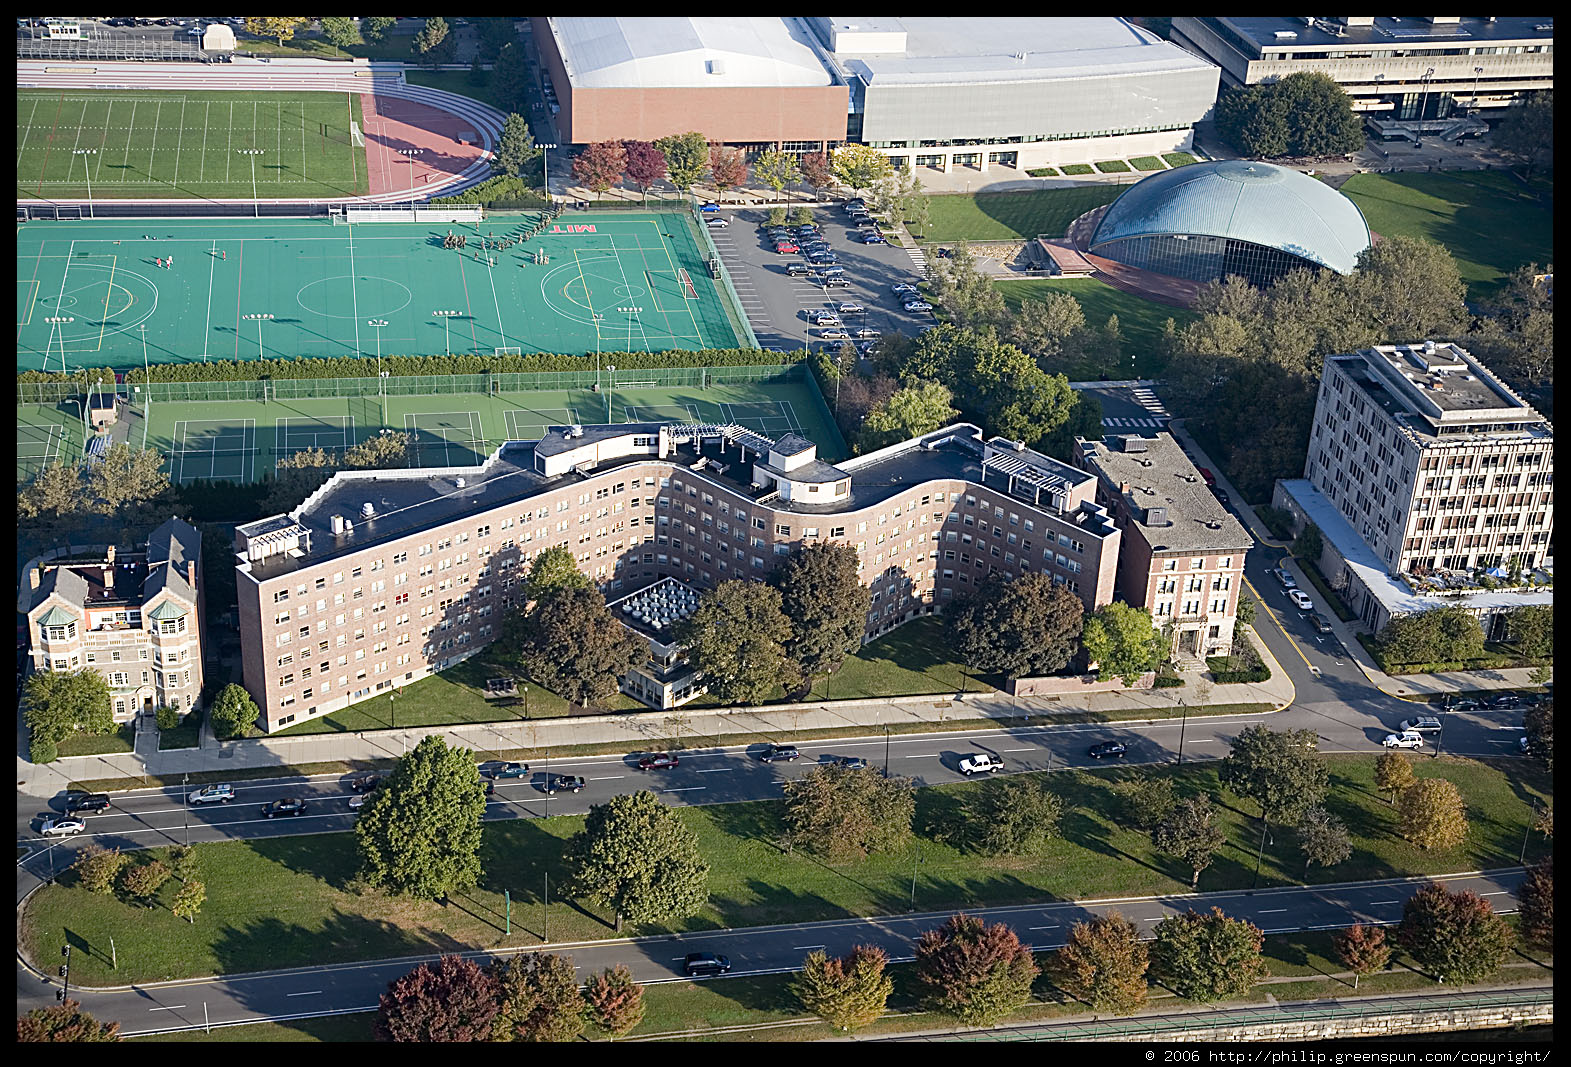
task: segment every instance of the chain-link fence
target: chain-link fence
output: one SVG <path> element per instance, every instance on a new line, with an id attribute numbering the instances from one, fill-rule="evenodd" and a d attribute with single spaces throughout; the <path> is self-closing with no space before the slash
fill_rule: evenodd
<path id="1" fill-rule="evenodd" d="M 690 204 L 689 224 L 698 231 L 713 269 L 712 273 L 722 282 L 729 298 L 726 309 L 728 317 L 739 338 L 744 338 L 749 347 L 762 348 L 745 314 L 739 297 L 707 226 L 703 221 L 698 203 L 695 198 Z"/>

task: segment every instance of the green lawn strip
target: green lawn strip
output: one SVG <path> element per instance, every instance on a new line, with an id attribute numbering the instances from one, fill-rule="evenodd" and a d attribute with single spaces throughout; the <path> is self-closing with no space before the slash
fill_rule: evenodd
<path id="1" fill-rule="evenodd" d="M 1006 306 L 1012 312 L 1027 300 L 1043 300 L 1051 292 L 1068 292 L 1080 302 L 1088 326 L 1100 329 L 1111 315 L 1117 315 L 1121 332 L 1125 339 L 1125 355 L 1134 354 L 1134 377 L 1159 376 L 1164 366 L 1156 352 L 1166 319 L 1172 318 L 1179 329 L 1198 318 L 1194 312 L 1159 303 L 1113 287 L 1097 279 L 1080 279 L 1009 281 L 996 282 L 995 287 L 1003 294 Z M 1084 368 L 1092 381 L 1098 376 L 1094 370 Z M 1071 376 L 1071 380 L 1085 380 L 1083 375 Z"/>
<path id="2" fill-rule="evenodd" d="M 57 747 L 60 756 L 76 756 L 132 752 L 134 748 L 134 726 L 129 722 L 117 727 L 114 733 L 107 735 L 80 735 L 63 740 Z"/>
<path id="3" fill-rule="evenodd" d="M 1059 172 L 1055 167 L 1041 167 L 1039 168 L 1028 169 L 1027 174 L 1032 177 L 1054 177 L 1058 176 Z"/>
<path id="4" fill-rule="evenodd" d="M 1093 167 L 1088 164 L 1071 164 L 1065 165 L 1060 169 L 1066 175 L 1084 175 L 1093 173 Z"/>
<path id="5" fill-rule="evenodd" d="M 198 748 L 202 716 L 198 715 L 187 715 L 184 720 L 173 729 L 159 731 L 159 750 Z"/>
<path id="6" fill-rule="evenodd" d="M 1061 236 L 1072 221 L 1088 211 L 1114 200 L 1122 190 L 1117 187 L 1092 186 L 1075 188 L 996 193 L 934 195 L 930 199 L 930 224 L 924 238 L 926 242 L 949 243 L 959 240 L 977 241 L 1033 238 L 1039 235 Z"/>
<path id="7" fill-rule="evenodd" d="M 1170 166 L 1175 168 L 1181 166 L 1195 163 L 1198 160 L 1192 154 L 1181 152 L 1162 154 L 1162 159 Z"/>
<path id="8" fill-rule="evenodd" d="M 1131 158 L 1127 161 L 1136 169 L 1143 172 L 1158 171 L 1168 169 L 1163 160 L 1155 156 L 1140 156 Z"/>
<path id="9" fill-rule="evenodd" d="M 1548 185 L 1526 186 L 1504 171 L 1471 172 L 1362 174 L 1352 176 L 1340 190 L 1361 209 L 1371 230 L 1386 237 L 1400 234 L 1421 237 L 1445 246 L 1455 258 L 1470 299 L 1488 298 L 1504 286 L 1508 274 L 1526 262 L 1551 263 L 1553 258 L 1553 194 Z"/>
<path id="10" fill-rule="evenodd" d="M 493 91 L 490 71 L 485 85 L 477 86 L 470 82 L 468 71 L 446 71 L 406 69 L 405 81 L 410 84 L 429 87 L 478 100 L 492 106 L 505 113 L 513 110 Z"/>
<path id="11" fill-rule="evenodd" d="M 349 1014 L 281 1022 L 268 1022 L 215 1028 L 209 1033 L 199 1029 L 130 1039 L 164 1042 L 264 1042 L 315 1042 L 360 1043 L 374 1041 L 374 1026 L 377 1012 L 358 1012 Z"/>
<path id="12" fill-rule="evenodd" d="M 1130 165 L 1122 160 L 1111 160 L 1094 163 L 1094 167 L 1100 172 L 1105 173 L 1126 173 L 1131 170 Z"/>
<path id="13" fill-rule="evenodd" d="M 542 883 L 566 884 L 563 843 L 584 824 L 581 815 L 486 824 L 480 887 L 445 907 L 351 891 L 357 852 L 345 833 L 202 845 L 201 871 L 209 899 L 195 925 L 168 912 L 179 885 L 165 885 L 153 909 L 141 909 L 78 888 L 72 873 L 34 894 L 19 923 L 20 943 L 34 961 L 51 957 L 65 941 L 75 946 L 74 972 L 85 985 L 273 969 L 329 958 L 344 962 L 441 951 L 453 947 L 532 946 L 540 942 Z M 1046 780 L 1067 801 L 1061 837 L 1037 857 L 980 857 L 936 839 L 965 816 L 962 804 L 975 782 L 924 788 L 917 792 L 916 838 L 902 849 L 834 867 L 810 853 L 780 848 L 782 800 L 675 809 L 697 836 L 700 853 L 711 863 L 708 906 L 687 919 L 626 929 L 629 936 L 902 913 L 911 907 L 911 871 L 917 869 L 915 908 L 932 910 L 1189 892 L 1189 870 L 1154 851 L 1149 836 L 1117 826 L 1114 785 L 1135 771 L 1132 767 L 1053 773 Z M 1397 836 L 1395 812 L 1372 787 L 1374 755 L 1326 756 L 1333 773 L 1327 807 L 1348 825 L 1354 844 L 1349 861 L 1309 871 L 1309 885 L 1515 865 L 1534 800 L 1548 797 L 1548 776 L 1524 760 L 1416 759 L 1417 776 L 1447 776 L 1466 798 L 1471 828 L 1462 846 L 1426 854 Z M 1199 881 L 1201 893 L 1251 886 L 1259 827 L 1252 815 L 1224 796 L 1217 812 L 1228 843 Z M 616 936 L 603 908 L 553 897 L 548 922 L 551 941 L 560 943 Z M 1293 829 L 1276 828 L 1261 865 L 1261 888 L 1305 882 Z M 1219 794 L 1216 764 L 1141 769 L 1175 776 L 1181 795 Z M 503 933 L 504 889 L 513 892 L 513 933 Z M 1529 863 L 1546 853 L 1541 836 L 1529 838 Z M 120 969 L 109 970 L 110 937 L 116 939 Z M 137 852 L 139 862 L 160 851 Z"/>

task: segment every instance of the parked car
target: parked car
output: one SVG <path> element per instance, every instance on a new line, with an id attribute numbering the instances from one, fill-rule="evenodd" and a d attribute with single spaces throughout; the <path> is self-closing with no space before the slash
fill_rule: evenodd
<path id="1" fill-rule="evenodd" d="M 71 816 L 45 818 L 42 822 L 40 832 L 44 837 L 67 836 L 78 833 L 86 829 L 85 820 Z"/>
<path id="2" fill-rule="evenodd" d="M 891 286 L 892 293 L 898 294 L 915 294 L 919 291 L 917 286 L 907 283 L 896 283 Z"/>
<path id="3" fill-rule="evenodd" d="M 1423 747 L 1424 743 L 1423 735 L 1415 731 L 1405 731 L 1399 734 L 1387 734 L 1382 743 L 1384 747 L 1389 748 L 1414 749 Z"/>
<path id="4" fill-rule="evenodd" d="M 1272 571 L 1273 574 L 1284 589 L 1289 590 L 1297 588 L 1296 579 L 1283 568 L 1277 568 Z"/>
<path id="5" fill-rule="evenodd" d="M 352 796 L 349 800 L 348 806 L 350 810 L 355 811 L 362 809 L 367 802 L 372 798 L 366 794 Z"/>
<path id="6" fill-rule="evenodd" d="M 1288 591 L 1288 596 L 1290 600 L 1299 610 L 1307 612 L 1312 611 L 1314 606 L 1312 599 L 1305 593 L 1301 590 L 1296 588 Z"/>
<path id="7" fill-rule="evenodd" d="M 90 793 L 83 791 L 71 791 L 66 795 L 64 804 L 66 812 L 70 814 L 83 811 L 100 811 L 106 809 L 110 806 L 110 796 L 106 793 Z"/>
<path id="8" fill-rule="evenodd" d="M 354 793 L 369 793 L 375 791 L 383 781 L 383 777 L 378 774 L 366 774 L 350 780 L 349 787 Z"/>
<path id="9" fill-rule="evenodd" d="M 793 761 L 799 758 L 800 754 L 795 745 L 784 745 L 772 744 L 763 752 L 758 757 L 762 762 Z"/>
<path id="10" fill-rule="evenodd" d="M 824 288 L 852 288 L 852 283 L 848 280 L 838 276 L 828 276 L 823 282 Z"/>
<path id="11" fill-rule="evenodd" d="M 205 31 L 201 26 L 193 26 L 187 29 L 188 36 L 197 37 L 203 36 Z"/>
<path id="12" fill-rule="evenodd" d="M 1214 487 L 1216 483 L 1214 475 L 1208 468 L 1197 466 L 1197 470 L 1208 487 Z"/>
<path id="13" fill-rule="evenodd" d="M 665 753 L 655 753 L 642 758 L 638 762 L 639 770 L 665 769 L 679 766 L 679 759 L 675 754 Z"/>
<path id="14" fill-rule="evenodd" d="M 211 803 L 230 803 L 234 798 L 234 787 L 229 784 L 215 784 L 200 788 L 189 795 L 188 800 L 189 805 L 201 805 Z"/>
<path id="15" fill-rule="evenodd" d="M 1230 502 L 1230 498 L 1226 491 L 1218 487 L 1211 487 L 1211 491 L 1213 495 L 1224 507 L 1229 506 Z"/>
<path id="16" fill-rule="evenodd" d="M 1310 623 L 1317 632 L 1323 634 L 1329 634 L 1333 632 L 1333 628 L 1327 619 L 1318 613 L 1312 613 L 1310 616 Z"/>
<path id="17" fill-rule="evenodd" d="M 264 817 L 271 818 L 278 816 L 298 816 L 306 810 L 306 802 L 300 798 L 291 797 L 281 799 L 262 806 L 261 813 Z"/>
<path id="18" fill-rule="evenodd" d="M 729 972 L 732 966 L 727 956 L 708 953 L 690 953 L 684 959 L 684 973 L 689 977 L 713 976 Z"/>
<path id="19" fill-rule="evenodd" d="M 868 768 L 869 764 L 867 760 L 861 757 L 847 756 L 839 758 L 836 762 L 837 765 L 849 770 L 863 770 Z"/>
<path id="20" fill-rule="evenodd" d="M 838 327 L 827 327 L 825 328 L 820 328 L 818 332 L 820 337 L 825 340 L 848 340 L 850 336 L 845 330 Z"/>
<path id="21" fill-rule="evenodd" d="M 793 262 L 787 266 L 787 274 L 793 276 L 802 276 L 812 273 L 812 268 L 805 263 Z"/>
<path id="22" fill-rule="evenodd" d="M 559 791 L 569 791 L 576 794 L 582 790 L 585 784 L 585 777 L 576 775 L 553 775 L 548 779 L 546 787 L 547 795 L 554 795 Z"/>
<path id="23" fill-rule="evenodd" d="M 863 243 L 870 245 L 879 244 L 887 244 L 886 239 L 880 233 L 873 232 L 862 235 Z"/>
<path id="24" fill-rule="evenodd" d="M 704 213 L 714 213 L 719 211 L 719 206 L 716 202 L 710 201 L 703 204 L 700 210 Z"/>
<path id="25" fill-rule="evenodd" d="M 1525 733 L 1517 739 L 1518 749 L 1521 754 L 1526 755 L 1530 753 L 1530 742 L 1528 737 Z"/>
<path id="26" fill-rule="evenodd" d="M 909 300 L 902 305 L 907 312 L 923 312 L 932 310 L 932 305 L 926 301 L 920 300 Z"/>
<path id="27" fill-rule="evenodd" d="M 875 339 L 881 336 L 880 331 L 869 327 L 862 327 L 852 331 L 853 335 L 858 338 L 867 339 Z"/>
<path id="28" fill-rule="evenodd" d="M 799 247 L 795 244 L 787 241 L 781 241 L 776 244 L 776 249 L 777 254 L 794 254 L 800 251 Z"/>
<path id="29" fill-rule="evenodd" d="M 1127 751 L 1126 745 L 1117 741 L 1106 741 L 1089 746 L 1088 755 L 1093 758 L 1100 759 L 1106 757 L 1123 757 Z"/>
<path id="30" fill-rule="evenodd" d="M 1480 698 L 1466 697 L 1452 699 L 1444 705 L 1450 710 L 1462 711 L 1479 709 L 1483 707 L 1483 702 Z"/>
<path id="31" fill-rule="evenodd" d="M 862 305 L 852 302 L 841 302 L 838 306 L 838 311 L 842 314 L 865 314 L 866 309 Z"/>
<path id="32" fill-rule="evenodd" d="M 826 252 L 810 252 L 805 254 L 805 259 L 810 265 L 821 266 L 833 264 L 837 262 L 838 258 L 834 253 L 825 251 Z"/>
<path id="33" fill-rule="evenodd" d="M 836 265 L 830 265 L 826 266 L 817 266 L 817 273 L 826 277 L 835 277 L 844 275 L 844 268 Z"/>
<path id="34" fill-rule="evenodd" d="M 877 344 L 877 340 L 864 340 L 856 344 L 857 351 L 862 355 L 867 356 L 874 352 Z"/>
<path id="35" fill-rule="evenodd" d="M 725 228 L 729 226 L 729 220 L 723 217 L 716 216 L 705 220 L 707 225 L 712 229 L 721 228 Z"/>
<path id="36" fill-rule="evenodd" d="M 819 311 L 812 314 L 812 320 L 814 325 L 821 326 L 839 326 L 843 325 L 841 321 L 836 314 L 823 311 Z"/>
<path id="37" fill-rule="evenodd" d="M 980 753 L 962 758 L 959 763 L 959 771 L 968 777 L 974 773 L 984 772 L 991 773 L 1002 769 L 1003 763 L 998 757 L 985 753 Z"/>
<path id="38" fill-rule="evenodd" d="M 1402 721 L 1397 728 L 1399 732 L 1438 732 L 1443 728 L 1438 717 L 1423 715 L 1418 715 Z"/>
<path id="39" fill-rule="evenodd" d="M 520 778 L 528 774 L 529 768 L 528 763 L 495 761 L 481 766 L 481 773 L 485 776 L 496 780 Z"/>
<path id="40" fill-rule="evenodd" d="M 1488 707 L 1495 709 L 1512 709 L 1523 705 L 1521 695 L 1514 693 L 1507 693 L 1490 699 L 1487 703 Z"/>

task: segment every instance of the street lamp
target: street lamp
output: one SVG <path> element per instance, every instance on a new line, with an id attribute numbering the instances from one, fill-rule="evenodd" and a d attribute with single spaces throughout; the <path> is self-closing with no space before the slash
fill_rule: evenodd
<path id="1" fill-rule="evenodd" d="M 1425 111 L 1427 100 L 1427 91 L 1429 80 L 1435 72 L 1435 68 L 1429 67 L 1421 80 L 1422 89 L 1421 96 L 1415 145 L 1420 147 L 1422 142 L 1423 125 L 1425 118 Z"/>
<path id="2" fill-rule="evenodd" d="M 379 392 L 382 403 L 383 425 L 387 423 L 385 384 L 386 375 L 381 368 L 381 352 L 380 337 L 381 329 L 389 325 L 388 321 L 377 319 L 367 320 L 367 325 L 376 330 L 377 344 L 377 355 L 379 386 Z"/>
<path id="3" fill-rule="evenodd" d="M 257 189 L 255 171 L 255 161 L 256 157 L 263 154 L 265 150 L 252 148 L 254 149 L 241 149 L 235 150 L 240 154 L 250 156 L 253 185 L 253 199 L 254 217 L 259 218 L 259 205 L 257 197 Z"/>
<path id="4" fill-rule="evenodd" d="M 413 158 L 423 153 L 423 149 L 417 148 L 398 149 L 398 154 L 404 155 L 408 159 L 411 187 L 411 198 L 410 205 L 413 210 L 416 197 L 415 194 L 415 186 L 413 174 Z"/>
<path id="5" fill-rule="evenodd" d="M 925 858 L 919 850 L 913 857 L 913 870 L 909 910 L 914 912 L 915 908 L 914 902 L 916 883 L 917 867 L 920 862 L 925 862 Z"/>
<path id="6" fill-rule="evenodd" d="M 87 161 L 84 157 L 84 175 L 87 183 L 89 214 L 90 218 L 94 217 L 91 196 L 90 169 Z M 91 155 L 98 154 L 96 149 L 86 148 L 88 149 L 73 149 L 71 154 L 85 157 Z"/>
<path id="7" fill-rule="evenodd" d="M 1475 84 L 1472 96 L 1471 107 L 1472 112 L 1476 114 L 1478 107 L 1478 82 L 1484 69 L 1481 65 L 1474 68 L 1475 78 Z"/>
<path id="8" fill-rule="evenodd" d="M 551 202 L 548 177 L 548 151 L 555 149 L 559 146 L 554 143 L 536 145 L 542 149 L 543 181 L 543 190 L 549 206 Z"/>
<path id="9" fill-rule="evenodd" d="M 524 719 L 527 721 L 529 717 L 528 706 L 528 686 L 526 684 L 521 686 L 524 702 Z"/>
<path id="10" fill-rule="evenodd" d="M 611 409 L 611 396 L 614 389 L 614 376 L 615 366 L 608 364 L 607 369 L 608 383 L 607 381 L 606 404 L 606 421 L 608 425 L 612 422 Z"/>
<path id="11" fill-rule="evenodd" d="M 182 808 L 185 844 L 188 848 L 190 844 L 189 837 L 189 829 L 188 814 L 189 810 L 188 795 L 188 790 L 189 774 L 182 774 Z"/>
<path id="12" fill-rule="evenodd" d="M 253 320 L 258 321 L 259 359 L 265 358 L 262 339 L 262 321 L 267 320 L 272 320 L 275 316 L 271 313 L 254 313 L 241 316 L 242 320 Z"/>
<path id="13" fill-rule="evenodd" d="M 63 332 L 58 329 L 60 325 L 71 323 L 75 321 L 73 316 L 48 316 L 43 320 L 51 324 L 50 342 L 46 344 L 45 369 L 47 370 L 48 353 L 55 337 L 58 336 L 62 354 L 62 373 L 68 373 L 66 366 Z"/>
<path id="14" fill-rule="evenodd" d="M 435 310 L 431 314 L 442 319 L 444 323 L 444 344 L 447 356 L 451 356 L 450 345 L 450 337 L 448 321 L 451 317 L 456 317 L 462 313 L 455 310 Z"/>

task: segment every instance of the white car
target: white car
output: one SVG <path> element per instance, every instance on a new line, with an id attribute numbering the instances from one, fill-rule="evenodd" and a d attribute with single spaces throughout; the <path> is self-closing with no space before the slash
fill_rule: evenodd
<path id="1" fill-rule="evenodd" d="M 1384 747 L 1389 748 L 1417 749 L 1423 747 L 1424 743 L 1422 735 L 1414 731 L 1407 731 L 1400 734 L 1387 734 L 1382 743 Z"/>
<path id="2" fill-rule="evenodd" d="M 814 325 L 838 327 L 843 325 L 842 321 L 834 314 L 821 312 L 816 314 L 813 319 Z"/>
<path id="3" fill-rule="evenodd" d="M 729 220 L 725 218 L 717 217 L 706 219 L 706 224 L 711 228 L 724 228 L 729 226 Z"/>
<path id="4" fill-rule="evenodd" d="M 1283 568 L 1273 569 L 1273 573 L 1283 588 L 1289 590 L 1296 588 L 1296 580 Z"/>
<path id="5" fill-rule="evenodd" d="M 1291 602 L 1301 611 L 1312 611 L 1314 606 L 1312 599 L 1305 593 L 1297 588 L 1288 591 L 1288 596 Z"/>
<path id="6" fill-rule="evenodd" d="M 859 314 L 865 312 L 865 308 L 858 304 L 853 302 L 844 302 L 839 304 L 838 311 L 843 314 L 854 313 Z"/>
<path id="7" fill-rule="evenodd" d="M 923 312 L 932 310 L 932 305 L 926 301 L 918 300 L 914 300 L 905 302 L 903 306 L 907 312 Z"/>
<path id="8" fill-rule="evenodd" d="M 230 803 L 234 798 L 234 787 L 229 784 L 215 784 L 200 788 L 189 795 L 188 800 L 189 805 L 201 805 L 209 803 Z"/>
<path id="9" fill-rule="evenodd" d="M 370 798 L 365 794 L 359 794 L 350 798 L 348 807 L 352 810 L 358 810 L 362 808 Z"/>
<path id="10" fill-rule="evenodd" d="M 896 294 L 916 294 L 918 290 L 917 286 L 907 283 L 896 283 L 891 286 L 892 291 Z"/>
<path id="11" fill-rule="evenodd" d="M 997 772 L 1003 768 L 1003 763 L 999 758 L 991 754 L 981 753 L 962 758 L 959 763 L 959 770 L 968 777 L 974 773 L 985 772 Z"/>
<path id="12" fill-rule="evenodd" d="M 825 340 L 849 340 L 849 334 L 842 329 L 830 327 L 818 330 L 820 337 Z"/>
<path id="13" fill-rule="evenodd" d="M 74 817 L 46 818 L 41 825 L 41 834 L 46 837 L 73 835 L 86 829 L 85 820 Z"/>

